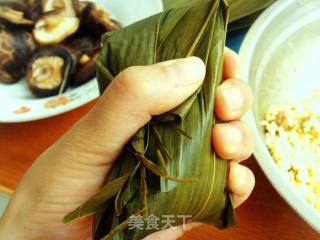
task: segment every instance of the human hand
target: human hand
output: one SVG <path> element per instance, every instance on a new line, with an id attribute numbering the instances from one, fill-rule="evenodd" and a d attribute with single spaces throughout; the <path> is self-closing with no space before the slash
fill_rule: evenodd
<path id="1" fill-rule="evenodd" d="M 63 224 L 62 220 L 65 215 L 79 206 L 97 192 L 102 185 L 110 168 L 132 136 L 154 116 L 168 111 L 185 101 L 201 84 L 204 78 L 205 70 L 203 63 L 196 57 L 167 62 L 145 67 L 132 67 L 119 74 L 106 90 L 93 109 L 73 127 L 58 141 L 44 152 L 35 162 L 22 179 L 0 223 L 0 239 L 15 240 L 42 239 L 55 240 L 53 239 L 84 240 L 91 239 L 91 231 L 92 217 L 81 219 L 74 224 L 68 225 Z M 252 100 L 252 95 L 247 85 L 238 80 L 234 79 L 236 69 L 238 65 L 236 55 L 229 50 L 225 50 L 224 75 L 225 80 L 219 88 L 216 97 L 216 115 L 222 120 L 231 122 L 220 124 L 213 127 L 212 139 L 215 150 L 219 156 L 225 159 L 232 160 L 230 164 L 229 185 L 235 206 L 239 206 L 250 194 L 254 185 L 254 178 L 251 171 L 237 162 L 246 159 L 253 151 L 253 138 L 250 131 L 245 125 L 237 120 L 248 110 Z M 170 239 L 175 239 L 183 233 L 183 228 L 176 228 L 151 235 L 148 239 Z"/>

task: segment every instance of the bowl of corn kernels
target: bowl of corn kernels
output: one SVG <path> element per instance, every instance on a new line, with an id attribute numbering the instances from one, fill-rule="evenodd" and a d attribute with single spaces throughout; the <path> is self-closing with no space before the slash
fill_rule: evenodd
<path id="1" fill-rule="evenodd" d="M 265 174 L 274 187 L 293 209 L 309 224 L 320 233 L 320 0 L 285 0 L 277 2 L 264 12 L 251 28 L 241 47 L 240 54 L 241 65 L 238 77 L 247 81 L 253 90 L 255 100 L 251 111 L 244 118 L 254 131 L 257 143 L 254 155 Z"/>

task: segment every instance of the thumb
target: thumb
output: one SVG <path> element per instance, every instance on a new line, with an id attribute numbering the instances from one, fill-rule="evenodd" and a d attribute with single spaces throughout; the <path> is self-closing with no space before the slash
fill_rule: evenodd
<path id="1" fill-rule="evenodd" d="M 122 150 L 125 145 L 140 128 L 150 121 L 152 116 L 164 113 L 179 105 L 187 99 L 201 85 L 205 75 L 205 67 L 203 62 L 199 58 L 193 57 L 183 59 L 173 60 L 149 66 L 141 66 L 131 67 L 123 71 L 113 80 L 91 112 L 78 123 L 62 140 L 63 144 L 66 143 L 74 149 L 85 164 L 96 165 L 109 165 L 115 160 Z M 83 158 L 83 153 L 90 153 L 91 158 Z"/>

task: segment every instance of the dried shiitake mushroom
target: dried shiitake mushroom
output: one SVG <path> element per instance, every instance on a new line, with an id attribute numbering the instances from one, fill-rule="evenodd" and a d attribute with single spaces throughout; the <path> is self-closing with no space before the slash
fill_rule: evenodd
<path id="1" fill-rule="evenodd" d="M 67 86 L 69 78 L 75 68 L 76 60 L 72 53 L 67 49 L 63 47 L 56 46 L 39 47 L 29 62 L 26 76 L 29 87 L 33 94 L 39 97 L 46 97 L 50 96 L 55 95 L 60 92 L 64 91 Z"/>
<path id="2" fill-rule="evenodd" d="M 78 30 L 80 23 L 79 19 L 75 17 L 66 17 L 63 10 L 57 10 L 46 13 L 40 17 L 36 23 L 33 30 L 33 35 L 36 41 L 40 44 L 44 45 L 61 43 L 63 41 L 68 37 L 73 34 Z"/>
<path id="3" fill-rule="evenodd" d="M 28 8 L 26 12 L 26 16 L 30 19 L 34 21 L 38 19 L 41 16 L 42 12 L 42 5 L 41 7 L 42 0 L 28 0 L 27 3 Z"/>
<path id="4" fill-rule="evenodd" d="M 80 59 L 79 60 L 79 65 L 78 70 L 74 76 L 72 78 L 72 85 L 77 86 L 87 82 L 96 76 L 96 61 L 99 54 L 100 53 L 97 53 L 92 56 L 86 55 L 87 54 L 82 55 Z"/>
<path id="5" fill-rule="evenodd" d="M 1 0 L 0 2 L 0 6 L 4 7 L 8 7 L 12 9 L 17 11 L 26 12 L 26 11 L 28 7 L 25 1 L 19 0 Z"/>
<path id="6" fill-rule="evenodd" d="M 42 10 L 44 13 L 37 21 L 34 28 L 33 33 L 35 40 L 40 44 L 44 45 L 61 43 L 63 41 L 68 37 L 73 34 L 78 30 L 80 25 L 80 21 L 77 17 L 78 9 L 79 8 L 77 0 L 42 0 Z"/>
<path id="7" fill-rule="evenodd" d="M 0 30 L 0 82 L 5 83 L 14 83 L 18 81 L 23 75 L 29 58 L 36 47 L 36 45 L 30 33 L 20 30 Z"/>
<path id="8" fill-rule="evenodd" d="M 96 72 L 96 62 L 97 56 L 101 48 L 101 42 L 100 38 L 93 36 L 88 35 L 85 31 L 79 31 L 78 33 L 68 39 L 65 44 L 77 57 L 77 64 L 76 73 L 72 76 L 70 80 L 70 84 L 76 86 L 80 85 L 90 80 L 95 76 Z"/>
<path id="9" fill-rule="evenodd" d="M 7 27 L 22 26 L 31 26 L 35 23 L 33 21 L 24 17 L 24 12 L 16 10 L 15 10 L 12 8 L 4 6 L 0 6 L 0 22 L 3 26 Z"/>
<path id="10" fill-rule="evenodd" d="M 26 76 L 29 87 L 33 94 L 38 97 L 46 97 L 61 93 L 70 85 L 77 86 L 82 84 L 92 79 L 96 74 L 96 60 L 101 48 L 101 36 L 106 32 L 118 30 L 120 26 L 116 21 L 112 20 L 107 12 L 91 1 L 67 0 L 0 0 L 0 82 L 7 83 L 13 83 Z"/>
<path id="11" fill-rule="evenodd" d="M 101 8 L 96 4 L 92 2 L 87 2 L 80 6 L 81 12 L 80 16 L 81 20 L 88 28 L 88 29 L 92 31 L 100 36 L 106 32 L 115 31 L 119 30 L 121 27 L 119 23 L 112 19 L 110 17 L 109 13 Z"/>
<path id="12" fill-rule="evenodd" d="M 44 13 L 53 11 L 58 10 L 63 10 L 64 15 L 70 17 L 76 17 L 79 10 L 79 1 L 77 0 L 42 0 L 42 12 Z"/>
<path id="13" fill-rule="evenodd" d="M 101 38 L 96 36 L 89 35 L 85 30 L 81 29 L 77 32 L 77 33 L 68 38 L 64 43 L 64 45 L 71 49 L 80 56 L 80 55 L 85 54 L 91 55 L 100 50 L 101 48 Z"/>

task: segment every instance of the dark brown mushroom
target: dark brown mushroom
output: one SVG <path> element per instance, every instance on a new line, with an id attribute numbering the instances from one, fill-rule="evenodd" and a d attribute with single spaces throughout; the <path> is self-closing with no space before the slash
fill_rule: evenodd
<path id="1" fill-rule="evenodd" d="M 80 16 L 81 20 L 86 26 L 88 29 L 99 36 L 103 35 L 105 32 L 116 31 L 120 29 L 121 27 L 119 23 L 112 19 L 110 17 L 109 13 L 101 8 L 96 4 L 92 2 L 87 2 L 80 6 L 81 12 Z"/>
<path id="2" fill-rule="evenodd" d="M 46 97 L 58 94 L 60 92 L 62 92 L 66 89 L 70 75 L 74 72 L 76 60 L 72 53 L 67 49 L 63 47 L 57 46 L 49 46 L 47 47 L 41 47 L 34 53 L 32 58 L 29 62 L 26 76 L 29 87 L 33 94 L 39 97 Z"/>
<path id="3" fill-rule="evenodd" d="M 31 26 L 35 23 L 33 21 L 24 17 L 24 12 L 15 10 L 12 8 L 4 6 L 0 6 L 0 23 L 4 26 L 8 28 L 16 27 L 21 26 Z"/>
<path id="4" fill-rule="evenodd" d="M 96 73 L 96 59 L 101 48 L 101 42 L 100 38 L 88 35 L 86 32 L 80 32 L 75 35 L 70 37 L 65 43 L 66 46 L 73 51 L 73 52 L 77 57 L 78 60 L 77 63 L 76 73 L 72 76 L 70 80 L 70 84 L 76 86 L 80 85 L 88 81 L 94 77 Z"/>
<path id="5" fill-rule="evenodd" d="M 80 29 L 77 33 L 68 38 L 64 43 L 64 45 L 72 50 L 77 56 L 81 57 L 81 55 L 86 54 L 91 56 L 101 49 L 101 39 L 95 36 L 90 35 L 85 31 L 82 30 L 84 29 Z"/>
<path id="6" fill-rule="evenodd" d="M 59 44 L 67 38 L 78 30 L 80 23 L 79 19 L 76 17 L 69 17 L 65 16 L 63 10 L 57 10 L 46 13 L 39 18 L 35 24 L 33 31 L 33 35 L 35 39 L 38 43 L 43 45 L 54 44 Z"/>
<path id="7" fill-rule="evenodd" d="M 75 86 L 78 86 L 87 82 L 92 79 L 96 76 L 96 61 L 99 54 L 100 53 L 96 53 L 96 54 L 90 57 L 88 55 L 84 54 L 79 60 L 79 66 L 78 70 L 71 80 L 71 84 Z"/>
<path id="8" fill-rule="evenodd" d="M 76 17 L 79 12 L 79 1 L 77 0 L 42 0 L 42 12 L 44 13 L 53 11 L 58 10 L 63 10 L 65 16 L 72 17 Z"/>
<path id="9" fill-rule="evenodd" d="M 4 7 L 8 7 L 12 9 L 18 11 L 26 13 L 24 12 L 26 12 L 28 7 L 27 6 L 26 2 L 21 0 L 1 0 L 0 2 L 0 6 Z"/>
<path id="10" fill-rule="evenodd" d="M 29 58 L 36 47 L 36 45 L 31 35 L 27 32 L 20 30 L 0 30 L 0 82 L 5 83 L 15 83 L 24 75 L 27 63 Z"/>
<path id="11" fill-rule="evenodd" d="M 80 1 L 79 4 L 79 12 L 81 13 L 85 8 L 88 4 L 93 3 L 89 1 Z"/>
<path id="12" fill-rule="evenodd" d="M 35 21 L 41 16 L 42 12 L 42 4 L 41 6 L 42 0 L 28 0 L 27 3 L 28 8 L 26 12 L 26 16 L 30 19 L 34 21 Z"/>

